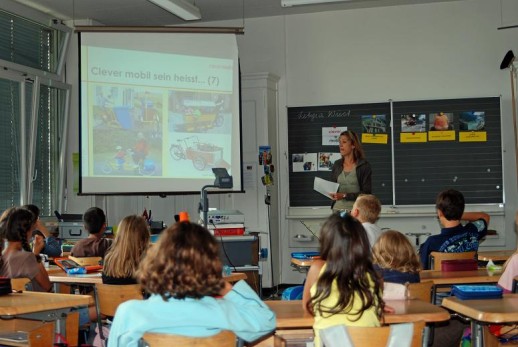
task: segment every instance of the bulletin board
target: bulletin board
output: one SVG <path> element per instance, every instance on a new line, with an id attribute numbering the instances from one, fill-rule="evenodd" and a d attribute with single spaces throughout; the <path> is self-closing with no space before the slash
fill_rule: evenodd
<path id="1" fill-rule="evenodd" d="M 296 107 L 288 107 L 289 190 L 291 207 L 313 206 L 330 206 L 333 201 L 312 189 L 315 176 L 331 181 L 330 163 L 322 165 L 322 157 L 338 158 L 338 142 L 332 143 L 330 134 L 339 134 L 338 130 L 346 129 L 355 131 L 360 137 L 367 159 L 371 165 L 373 174 L 372 179 L 373 192 L 381 201 L 383 205 L 434 205 L 437 193 L 447 187 L 462 191 L 468 204 L 503 203 L 503 181 L 500 97 L 406 101 L 361 104 Z"/>

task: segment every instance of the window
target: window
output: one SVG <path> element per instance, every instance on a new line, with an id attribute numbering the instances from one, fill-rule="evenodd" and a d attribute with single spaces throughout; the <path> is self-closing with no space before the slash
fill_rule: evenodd
<path id="1" fill-rule="evenodd" d="M 0 209 L 22 204 L 33 203 L 39 206 L 43 215 L 51 215 L 53 210 L 60 209 L 60 201 L 64 171 L 60 164 L 64 149 L 66 116 L 70 87 L 60 82 L 59 68 L 70 30 L 61 30 L 51 26 L 43 25 L 4 11 L 0 11 L 0 66 L 5 67 L 0 72 L 0 155 Z"/>

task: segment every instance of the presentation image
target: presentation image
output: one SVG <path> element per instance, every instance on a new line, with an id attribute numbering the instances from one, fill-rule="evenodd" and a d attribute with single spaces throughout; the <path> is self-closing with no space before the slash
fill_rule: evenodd
<path id="1" fill-rule="evenodd" d="M 485 112 L 461 112 L 459 119 L 459 129 L 466 131 L 480 131 L 485 129 Z"/>
<path id="2" fill-rule="evenodd" d="M 402 132 L 424 132 L 427 130 L 426 119 L 426 114 L 411 114 L 407 115 L 401 115 L 401 126 Z"/>
<path id="3" fill-rule="evenodd" d="M 197 192 L 204 186 L 214 182 L 213 168 L 225 168 L 233 176 L 234 190 L 241 190 L 241 146 L 239 102 L 239 80 L 236 35 L 218 34 L 125 33 L 80 33 L 81 106 L 80 191 L 86 194 Z"/>

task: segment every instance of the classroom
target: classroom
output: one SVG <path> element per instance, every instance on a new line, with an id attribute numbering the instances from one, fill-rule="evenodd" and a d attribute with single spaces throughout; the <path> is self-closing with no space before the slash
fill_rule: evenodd
<path id="1" fill-rule="evenodd" d="M 305 138 L 298 144 L 289 143 L 291 113 L 297 108 L 340 105 L 369 105 L 385 103 L 388 109 L 399 102 L 461 99 L 496 98 L 500 110 L 501 184 L 497 187 L 501 200 L 489 203 L 468 203 L 466 211 L 483 211 L 492 216 L 489 229 L 496 230 L 480 244 L 480 251 L 513 250 L 517 247 L 515 216 L 518 206 L 516 125 L 513 121 L 514 105 L 509 68 L 502 70 L 498 67 L 508 50 L 518 51 L 518 8 L 513 0 L 387 1 L 355 1 L 348 5 L 315 5 L 318 10 L 281 12 L 277 15 L 259 17 L 248 13 L 249 0 L 243 0 L 247 17 L 199 23 L 211 27 L 240 27 L 244 33 L 236 35 L 240 70 L 241 94 L 241 135 L 243 139 L 241 153 L 244 193 L 209 194 L 209 207 L 221 210 L 238 210 L 245 215 L 246 231 L 257 232 L 264 258 L 259 261 L 261 287 L 269 293 L 278 288 L 302 284 L 307 274 L 293 270 L 291 252 L 318 251 L 319 243 L 314 235 L 332 211 L 322 204 L 305 206 L 292 204 L 293 174 L 291 145 L 304 147 Z M 78 158 L 81 146 L 79 136 L 80 116 L 78 33 L 72 32 L 60 82 L 70 86 L 69 118 L 66 124 L 68 144 L 63 158 L 67 175 L 59 178 L 67 188 L 52 206 L 62 213 L 81 214 L 94 205 L 106 211 L 108 225 L 115 225 L 127 215 L 152 211 L 154 220 L 170 225 L 174 223 L 174 215 L 181 211 L 187 211 L 193 220 L 198 221 L 200 194 L 151 195 L 78 195 L 75 190 Z M 390 200 L 383 203 L 378 226 L 405 232 L 413 244 L 423 243 L 427 236 L 439 233 L 433 199 L 424 204 L 408 205 L 392 204 Z M 32 8 L 21 1 L 4 0 L 1 9 L 43 23 L 53 17 L 41 9 Z M 258 147 L 269 145 L 275 170 L 270 173 L 274 183 L 266 187 L 261 180 L 263 166 L 257 163 Z M 158 76 L 163 82 L 188 83 L 196 81 L 196 74 L 186 73 Z M 68 26 L 93 26 L 96 21 L 76 15 L 75 19 L 63 21 Z M 123 67 L 108 70 L 100 66 L 93 72 L 99 75 L 125 75 Z M 346 118 L 348 112 L 331 108 L 337 123 Z M 0 72 L 0 79 L 21 80 L 6 70 Z M 405 183 L 399 182 L 398 189 L 405 190 Z M 339 6 L 328 11 L 324 6 Z M 444 187 L 434 187 L 437 193 Z M 336 125 L 354 127 L 346 123 Z"/>

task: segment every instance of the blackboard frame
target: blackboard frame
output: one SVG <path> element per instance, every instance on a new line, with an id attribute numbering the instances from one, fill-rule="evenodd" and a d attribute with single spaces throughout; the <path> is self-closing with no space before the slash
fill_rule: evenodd
<path id="1" fill-rule="evenodd" d="M 388 126 L 387 131 L 388 139 L 387 144 L 362 143 L 366 156 L 373 169 L 373 194 L 379 197 L 383 205 L 400 206 L 433 205 L 437 194 L 441 189 L 452 188 L 462 191 L 468 204 L 498 204 L 504 202 L 503 175 L 503 162 L 501 116 L 501 97 L 470 98 L 406 101 L 393 101 L 373 103 L 294 107 L 288 107 L 289 201 L 291 207 L 307 207 L 330 206 L 332 201 L 312 189 L 315 176 L 330 180 L 332 174 L 328 171 L 293 172 L 292 154 L 328 152 L 338 152 L 338 147 L 322 145 L 322 127 L 345 126 L 361 135 L 362 131 L 361 115 L 386 115 Z M 425 114 L 429 117 L 438 112 L 453 113 L 453 126 L 455 133 L 455 141 L 428 141 L 424 143 L 401 143 L 401 116 L 409 114 Z M 487 142 L 459 142 L 459 118 L 460 112 L 484 112 Z"/>

